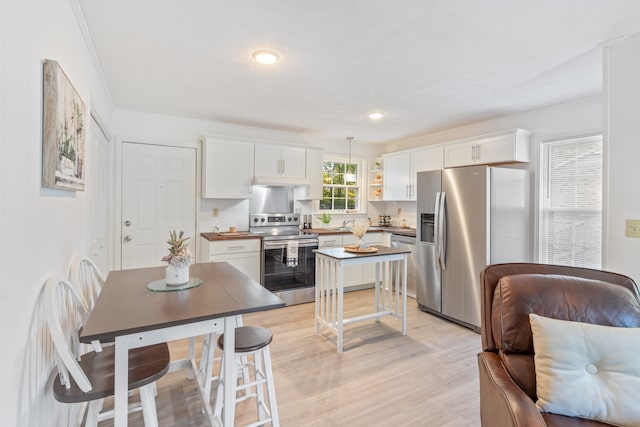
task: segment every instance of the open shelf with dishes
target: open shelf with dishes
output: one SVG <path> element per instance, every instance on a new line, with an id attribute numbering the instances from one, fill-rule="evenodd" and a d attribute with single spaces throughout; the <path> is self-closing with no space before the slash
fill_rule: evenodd
<path id="1" fill-rule="evenodd" d="M 368 182 L 368 197 L 369 201 L 383 201 L 383 190 L 384 186 L 383 179 L 383 170 L 379 167 L 380 163 L 377 163 L 378 168 L 369 171 Z"/>

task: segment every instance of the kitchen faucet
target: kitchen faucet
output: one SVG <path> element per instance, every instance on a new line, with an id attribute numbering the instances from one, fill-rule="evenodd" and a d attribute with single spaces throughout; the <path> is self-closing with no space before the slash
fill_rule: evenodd
<path id="1" fill-rule="evenodd" d="M 347 228 L 349 223 L 350 223 L 352 228 L 356 220 L 352 219 L 345 219 L 343 222 L 342 226 L 343 228 Z"/>

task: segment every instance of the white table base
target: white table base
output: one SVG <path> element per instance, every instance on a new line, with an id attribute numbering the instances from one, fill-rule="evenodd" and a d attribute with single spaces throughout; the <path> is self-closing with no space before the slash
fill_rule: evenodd
<path id="1" fill-rule="evenodd" d="M 353 323 L 365 320 L 374 319 L 378 321 L 380 317 L 389 315 L 401 320 L 401 334 L 406 336 L 407 298 L 406 294 L 407 286 L 407 253 L 390 254 L 338 259 L 316 252 L 315 327 L 315 334 L 319 334 L 321 327 L 326 328 L 337 335 L 337 352 L 342 354 L 344 342 L 344 326 Z M 375 312 L 351 318 L 344 319 L 344 268 L 353 265 L 367 264 L 375 262 Z"/>
<path id="2" fill-rule="evenodd" d="M 226 360 L 234 360 L 235 336 L 234 328 L 236 324 L 235 315 L 221 319 L 209 320 L 136 333 L 115 337 L 115 379 L 114 408 L 115 412 L 114 427 L 123 427 L 127 425 L 128 419 L 127 403 L 128 393 L 127 389 L 128 355 L 128 350 L 150 345 L 214 333 L 224 333 L 224 348 L 223 353 Z M 189 377 L 196 379 L 204 410 L 211 425 L 215 426 L 212 409 L 209 401 L 205 396 L 203 379 L 194 358 L 170 362 L 170 371 L 187 368 L 189 372 Z M 225 405 L 223 413 L 223 426 L 234 426 L 235 410 L 235 387 L 225 387 L 223 402 L 233 402 L 233 404 Z M 235 378 L 237 367 L 235 363 L 225 363 L 225 378 Z"/>

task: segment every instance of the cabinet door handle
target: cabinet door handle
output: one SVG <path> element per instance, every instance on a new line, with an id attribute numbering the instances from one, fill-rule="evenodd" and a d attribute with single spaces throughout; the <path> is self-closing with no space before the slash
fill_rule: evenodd
<path id="1" fill-rule="evenodd" d="M 473 160 L 475 160 L 476 159 L 475 154 L 475 144 L 472 144 L 471 149 L 472 149 L 471 158 Z"/>
<path id="2" fill-rule="evenodd" d="M 285 172 L 285 160 L 281 160 L 282 164 L 282 173 L 284 176 Z"/>
<path id="3" fill-rule="evenodd" d="M 476 146 L 476 150 L 477 160 L 480 160 L 481 156 L 481 148 L 480 144 L 477 144 Z"/>
<path id="4" fill-rule="evenodd" d="M 238 250 L 243 249 L 246 247 L 244 246 L 231 246 L 227 248 L 230 250 Z"/>

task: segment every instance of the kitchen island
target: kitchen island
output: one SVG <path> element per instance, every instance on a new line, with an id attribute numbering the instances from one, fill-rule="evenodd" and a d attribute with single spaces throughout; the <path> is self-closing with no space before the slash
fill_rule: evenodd
<path id="1" fill-rule="evenodd" d="M 343 248 L 327 248 L 315 250 L 316 256 L 315 325 L 316 336 L 320 331 L 320 327 L 325 327 L 337 335 L 337 353 L 343 353 L 343 346 L 344 326 L 355 322 L 373 319 L 377 321 L 380 317 L 389 315 L 401 320 L 401 334 L 406 336 L 407 278 L 407 256 L 410 251 L 397 248 L 391 248 L 379 245 L 374 245 L 367 251 L 352 253 Z M 344 269 L 348 266 L 371 263 L 375 265 L 375 312 L 344 320 Z"/>

